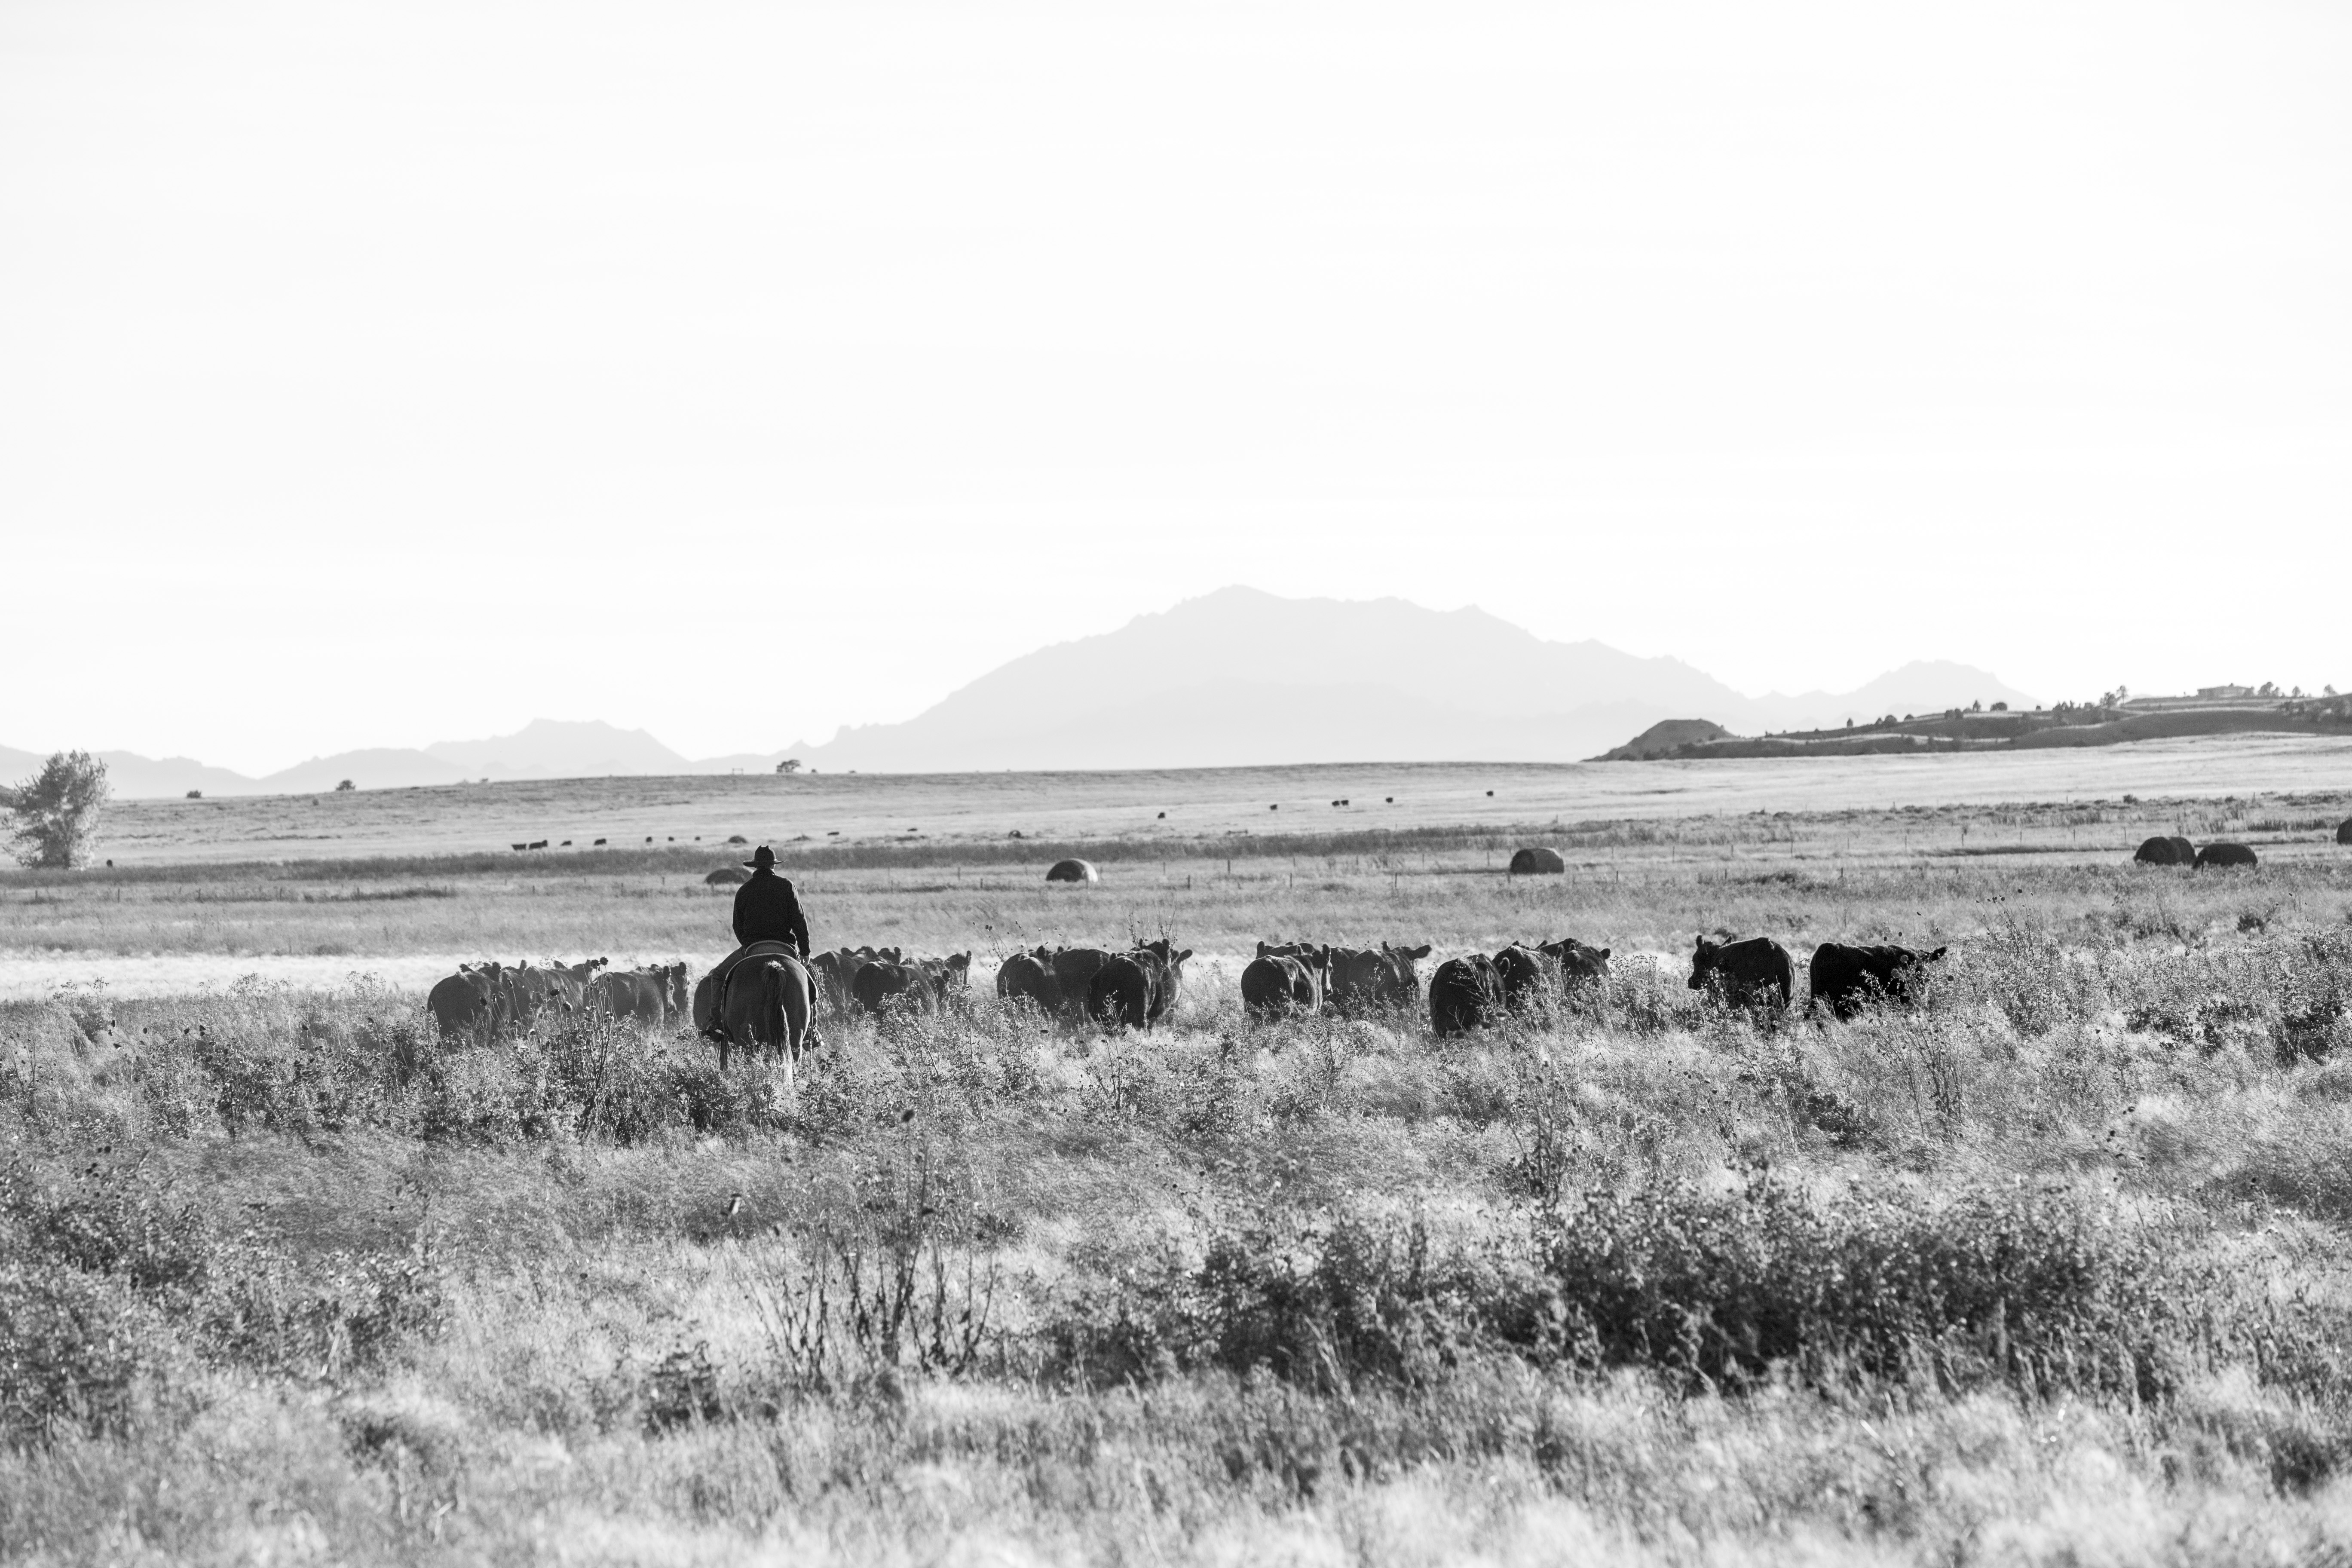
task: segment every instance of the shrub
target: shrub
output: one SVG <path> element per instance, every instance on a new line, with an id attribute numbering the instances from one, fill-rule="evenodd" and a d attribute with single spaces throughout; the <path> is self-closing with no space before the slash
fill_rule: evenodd
<path id="1" fill-rule="evenodd" d="M 124 1431 L 137 1409 L 142 1387 L 173 1358 L 154 1315 L 120 1281 L 100 1278 L 53 1261 L 17 1258 L 0 1262 L 0 1444 L 21 1447 L 43 1443 L 68 1427 L 97 1435 Z"/>
<path id="2" fill-rule="evenodd" d="M 1683 1189 L 1587 1197 L 1555 1218 L 1541 1243 L 1543 1268 L 1556 1292 L 1564 1349 L 1587 1365 L 1652 1365 L 1704 1386 L 1744 1386 L 1785 1364 L 1809 1382 L 1931 1383 L 1949 1388 L 2000 1380 L 2033 1394 L 2083 1387 L 2152 1394 L 2170 1377 L 2165 1349 L 2176 1326 L 2168 1247 L 2154 1234 L 2109 1223 L 2061 1194 L 1981 1191 L 1934 1205 L 1898 1189 L 1815 1203 L 1762 1178 L 1721 1199 Z"/>
<path id="3" fill-rule="evenodd" d="M 110 1171 L 94 1163 L 59 1188 L 41 1185 L 19 1162 L 0 1169 L 0 1255 L 22 1261 L 16 1289 L 59 1366 L 88 1365 L 67 1381 L 119 1392 L 155 1358 L 144 1349 L 118 1351 L 135 1319 L 124 1303 L 133 1303 L 202 1358 L 327 1379 L 377 1363 L 399 1342 L 440 1332 L 447 1314 L 438 1255 L 421 1234 L 404 1258 L 334 1252 L 301 1260 L 259 1230 L 222 1239 L 195 1208 L 136 1165 Z M 42 1387 L 64 1386 L 44 1373 Z"/>
<path id="4" fill-rule="evenodd" d="M 2347 1014 L 2352 1014 L 2352 933 L 2334 930 L 2305 937 L 2286 957 L 2278 987 L 2279 1014 L 2273 1030 L 2273 1043 L 2281 1064 L 2325 1058 L 2347 1042 Z"/>
<path id="5" fill-rule="evenodd" d="M 0 1168 L 0 1239 L 18 1256 L 48 1260 L 88 1274 L 118 1278 L 131 1289 L 184 1306 L 208 1284 L 215 1244 L 209 1229 L 192 1205 L 173 1203 L 170 1193 L 137 1165 L 110 1170 L 93 1162 L 68 1186 L 58 1190 L 38 1184 L 20 1159 Z"/>

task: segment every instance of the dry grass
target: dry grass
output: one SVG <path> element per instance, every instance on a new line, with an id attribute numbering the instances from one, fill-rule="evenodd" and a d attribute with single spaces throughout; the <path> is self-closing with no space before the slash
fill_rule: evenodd
<path id="1" fill-rule="evenodd" d="M 489 1050 L 443 1050 L 402 994 L 247 987 L 136 1002 L 86 991 L 0 1006 L 0 1140 L 20 1161 L 0 1192 L 0 1557 L 33 1562 L 253 1560 L 1328 1562 L 2322 1562 L 2352 1548 L 2352 1420 L 2342 1227 L 2352 1219 L 2352 871 L 2315 855 L 2238 879 L 2148 873 L 2064 857 L 1903 856 L 1914 822 L 1854 819 L 1850 858 L 1801 858 L 1828 820 L 1792 828 L 1793 851 L 1628 842 L 1591 849 L 1587 875 L 1516 885 L 1444 847 L 1415 867 L 1251 860 L 1133 861 L 1134 880 L 1053 894 L 997 867 L 834 865 L 807 877 L 824 936 L 960 948 L 1161 928 L 1226 953 L 1259 934 L 1412 936 L 1450 948 L 1553 931 L 1678 952 L 1695 929 L 1951 941 L 1957 957 L 1921 1010 L 1823 1026 L 1720 1016 L 1666 972 L 1628 963 L 1604 992 L 1443 1045 L 1412 1016 L 1243 1026 L 1226 972 L 1204 973 L 1165 1032 L 1105 1037 L 976 999 L 942 1018 L 840 1026 L 790 1090 L 764 1072 L 722 1076 L 693 1039 L 565 1030 Z M 251 951 L 323 931 L 365 944 L 707 952 L 722 902 L 665 870 L 523 878 L 446 864 L 10 887 L 11 942 Z"/>

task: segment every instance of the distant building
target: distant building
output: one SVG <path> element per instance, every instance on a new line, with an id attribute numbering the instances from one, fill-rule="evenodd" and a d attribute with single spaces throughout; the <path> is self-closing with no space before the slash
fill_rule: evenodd
<path id="1" fill-rule="evenodd" d="M 2198 698 L 2205 700 L 2229 700 L 2251 698 L 2256 695 L 2255 688 L 2240 685 L 2224 685 L 2198 689 Z"/>

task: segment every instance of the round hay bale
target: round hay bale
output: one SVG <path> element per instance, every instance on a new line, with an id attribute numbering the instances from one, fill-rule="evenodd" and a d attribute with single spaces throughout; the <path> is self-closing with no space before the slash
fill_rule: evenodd
<path id="1" fill-rule="evenodd" d="M 1096 883 L 1099 879 L 1097 870 L 1090 863 L 1083 859 L 1068 858 L 1057 862 L 1047 871 L 1045 879 L 1049 882 L 1079 883 Z"/>
<path id="2" fill-rule="evenodd" d="M 2352 818 L 2348 818 L 2336 829 L 2336 841 L 2338 845 L 2352 846 Z"/>
<path id="3" fill-rule="evenodd" d="M 2251 868 L 2258 866 L 2258 858 L 2251 847 L 2238 844 L 2218 843 L 2209 845 L 2198 852 L 2194 864 L 2197 869 L 2241 868 Z"/>
<path id="4" fill-rule="evenodd" d="M 1509 868 L 1510 875 L 1546 874 L 1562 874 L 1566 869 L 1563 858 L 1557 851 L 1548 847 L 1528 847 L 1518 849 L 1513 857 Z"/>
<path id="5" fill-rule="evenodd" d="M 742 884 L 750 879 L 750 873 L 741 868 L 730 866 L 717 868 L 707 874 L 704 879 L 707 886 L 731 886 Z"/>
<path id="6" fill-rule="evenodd" d="M 2168 837 L 2153 837 L 2145 840 L 2138 847 L 2134 856 L 2134 863 L 2165 867 L 2180 864 L 2175 841 Z"/>

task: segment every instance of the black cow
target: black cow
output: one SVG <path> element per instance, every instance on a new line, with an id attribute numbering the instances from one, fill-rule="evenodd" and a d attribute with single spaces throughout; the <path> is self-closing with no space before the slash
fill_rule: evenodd
<path id="1" fill-rule="evenodd" d="M 2177 840 L 2168 837 L 2153 837 L 2145 840 L 2138 847 L 2134 856 L 2135 864 L 2167 867 L 2193 862 L 2193 849 L 2189 861 L 2185 862 L 2180 858 Z"/>
<path id="2" fill-rule="evenodd" d="M 1746 1006 L 1761 1002 L 1771 1004 L 1769 993 L 1778 992 L 1777 1006 L 1789 1006 L 1793 988 L 1793 963 L 1788 952 L 1774 940 L 1760 937 L 1721 944 L 1701 935 L 1696 941 L 1688 988 L 1695 990 L 1714 990 L 1730 1005 Z"/>
<path id="3" fill-rule="evenodd" d="M 1153 987 L 1151 975 L 1136 953 L 1110 954 L 1090 978 L 1087 994 L 1088 1016 L 1108 1023 L 1117 1023 L 1127 1028 L 1149 1028 Z"/>
<path id="4" fill-rule="evenodd" d="M 2352 846 L 2352 818 L 2348 818 L 2340 825 L 2336 834 L 2336 842 L 2340 846 Z"/>
<path id="5" fill-rule="evenodd" d="M 1515 943 L 1494 954 L 1494 963 L 1501 977 L 1507 1005 L 1516 1008 L 1540 994 L 1546 984 L 1562 992 L 1606 976 L 1611 950 L 1590 947 L 1572 937 L 1537 944 Z"/>
<path id="6" fill-rule="evenodd" d="M 1341 1011 L 1360 1010 L 1384 1006 L 1413 1006 L 1419 1003 L 1421 991 L 1416 963 L 1429 954 L 1430 947 L 1426 942 L 1412 949 L 1383 944 L 1377 950 L 1331 949 L 1327 994 L 1332 1005 Z"/>
<path id="7" fill-rule="evenodd" d="M 968 984 L 969 952 L 940 959 L 893 962 L 877 958 L 858 967 L 851 983 L 856 1003 L 866 1011 L 879 1016 L 894 997 L 911 997 L 915 1006 L 925 1013 L 936 1013 L 950 989 Z"/>
<path id="8" fill-rule="evenodd" d="M 1442 1038 L 1483 1027 L 1500 1018 L 1506 1007 L 1502 977 L 1493 960 L 1485 954 L 1473 953 L 1441 963 L 1428 987 L 1433 1034 Z"/>
<path id="9" fill-rule="evenodd" d="M 1876 995 L 1906 1004 L 1915 1001 L 1922 966 L 1944 959 L 1948 947 L 1923 953 L 1893 944 L 1862 946 L 1826 942 L 1818 946 L 1811 961 L 1809 974 L 1811 1005 L 1828 1005 L 1837 1019 L 1849 1020 Z"/>
<path id="10" fill-rule="evenodd" d="M 894 997 L 913 996 L 919 1007 L 927 1001 L 922 973 L 915 965 L 877 960 L 858 966 L 851 982 L 856 1003 L 867 1013 L 879 1015 Z"/>
<path id="11" fill-rule="evenodd" d="M 1244 1011 L 1254 1021 L 1266 1021 L 1297 1012 L 1312 1013 L 1319 1008 L 1331 960 L 1331 949 L 1305 943 L 1274 944 L 1260 942 L 1256 954 L 1242 973 L 1240 986 Z"/>
<path id="12" fill-rule="evenodd" d="M 1181 966 L 1192 954 L 1192 950 L 1174 950 L 1171 942 L 1163 938 L 1141 945 L 1130 954 L 1146 971 L 1152 983 L 1147 1014 L 1148 1021 L 1158 1022 L 1173 1009 L 1181 992 Z"/>
<path id="13" fill-rule="evenodd" d="M 2193 865 L 2200 870 L 2209 867 L 2224 868 L 2252 868 L 2258 865 L 2258 858 L 2251 847 L 2240 844 L 2217 843 L 2209 845 L 2198 853 Z"/>
<path id="14" fill-rule="evenodd" d="M 1032 952 L 1016 952 L 1000 965 L 996 979 L 997 995 L 1007 1000 L 1026 1000 L 1051 1013 L 1062 1005 L 1063 993 L 1050 963 L 1051 954 L 1042 947 Z"/>
<path id="15" fill-rule="evenodd" d="M 1085 1005 L 1089 996 L 1092 980 L 1112 955 L 1103 949 L 1063 947 L 1055 951 L 1045 961 L 1052 972 L 1066 1005 Z"/>

